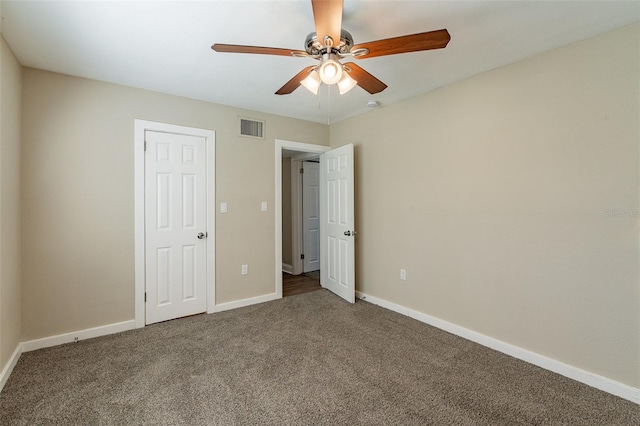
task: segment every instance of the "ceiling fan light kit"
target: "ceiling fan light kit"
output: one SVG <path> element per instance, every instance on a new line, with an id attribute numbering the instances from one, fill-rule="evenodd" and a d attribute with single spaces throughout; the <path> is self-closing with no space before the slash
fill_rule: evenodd
<path id="1" fill-rule="evenodd" d="M 348 93 L 356 84 L 372 95 L 386 89 L 387 85 L 354 63 L 341 64 L 340 59 L 348 56 L 358 59 L 445 48 L 450 40 L 449 32 L 444 29 L 374 41 L 354 46 L 353 38 L 349 32 L 341 28 L 342 22 L 343 0 L 311 0 L 313 10 L 316 32 L 308 35 L 305 41 L 305 51 L 290 49 L 222 44 L 213 44 L 212 49 L 217 52 L 261 54 L 300 57 L 308 57 L 321 61 L 318 66 L 305 68 L 290 80 L 275 93 L 279 95 L 291 94 L 300 84 L 316 95 L 322 82 L 327 85 L 337 84 L 340 94 Z"/>
<path id="2" fill-rule="evenodd" d="M 339 62 L 335 61 L 325 66 L 326 62 L 312 70 L 309 73 L 300 83 L 301 85 L 314 94 L 317 94 L 320 86 L 323 83 L 330 85 L 333 84 L 337 84 L 340 94 L 346 93 L 357 85 L 357 81 L 348 75 L 348 67 L 343 66 Z"/>

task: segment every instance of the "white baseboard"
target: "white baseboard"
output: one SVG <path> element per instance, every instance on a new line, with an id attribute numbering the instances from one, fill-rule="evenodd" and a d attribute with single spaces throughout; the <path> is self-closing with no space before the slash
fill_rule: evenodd
<path id="1" fill-rule="evenodd" d="M 640 405 L 640 389 L 600 376 L 562 362 L 513 345 L 418 311 L 360 292 L 355 292 L 358 298 L 382 307 L 410 317 L 466 339 L 514 357 L 609 393 L 620 397 Z"/>
<path id="2" fill-rule="evenodd" d="M 8 363 L 5 366 L 0 373 L 0 392 L 1 392 L 8 379 L 19 359 L 22 353 L 22 343 L 18 343 L 16 348 L 10 358 Z"/>
<path id="3" fill-rule="evenodd" d="M 214 306 L 213 312 L 220 312 L 243 307 L 266 302 L 274 300 L 281 298 L 276 293 L 273 293 L 265 295 L 224 303 L 218 304 Z"/>
<path id="4" fill-rule="evenodd" d="M 285 272 L 289 274 L 293 274 L 293 266 L 289 264 L 283 263 L 282 264 L 282 271 Z"/>
<path id="5" fill-rule="evenodd" d="M 136 325 L 135 320 L 127 321 L 111 324 L 83 330 L 27 341 L 22 343 L 22 351 L 26 352 L 73 342 L 77 340 L 83 340 L 135 329 Z"/>

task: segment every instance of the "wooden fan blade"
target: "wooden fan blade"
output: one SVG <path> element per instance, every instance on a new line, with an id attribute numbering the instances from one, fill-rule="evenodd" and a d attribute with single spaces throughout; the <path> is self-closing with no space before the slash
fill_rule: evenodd
<path id="1" fill-rule="evenodd" d="M 263 54 L 269 55 L 292 56 L 295 54 L 306 56 L 306 52 L 291 49 L 287 49 L 267 47 L 261 47 L 240 45 L 222 44 L 217 43 L 211 46 L 212 49 L 217 52 L 236 53 Z"/>
<path id="2" fill-rule="evenodd" d="M 343 6 L 343 0 L 312 0 L 312 5 L 317 38 L 318 41 L 324 45 L 323 37 L 328 36 L 332 38 L 334 46 L 338 46 L 340 42 L 341 29 Z"/>
<path id="3" fill-rule="evenodd" d="M 387 85 L 372 75 L 359 66 L 352 62 L 350 62 L 345 64 L 345 69 L 354 80 L 356 80 L 357 84 L 362 88 L 371 94 L 379 93 L 387 88 Z"/>
<path id="4" fill-rule="evenodd" d="M 439 30 L 421 33 L 374 41 L 353 46 L 352 51 L 364 48 L 369 50 L 369 52 L 360 56 L 353 56 L 358 59 L 405 53 L 428 50 L 445 48 L 450 40 L 450 35 L 446 29 Z"/>
<path id="5" fill-rule="evenodd" d="M 277 91 L 275 94 L 280 95 L 290 94 L 291 93 L 300 86 L 300 82 L 306 78 L 311 70 L 315 68 L 314 66 L 310 66 L 305 68 L 297 74 Z"/>

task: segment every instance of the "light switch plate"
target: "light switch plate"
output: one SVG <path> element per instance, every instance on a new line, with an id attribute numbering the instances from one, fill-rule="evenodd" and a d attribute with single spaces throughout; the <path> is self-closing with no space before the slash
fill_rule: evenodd
<path id="1" fill-rule="evenodd" d="M 261 211 L 266 212 L 268 209 L 268 205 L 266 201 L 263 201 L 261 205 Z"/>
<path id="2" fill-rule="evenodd" d="M 224 202 L 220 204 L 220 212 L 223 213 L 227 213 L 228 209 L 227 203 L 225 202 Z"/>
<path id="3" fill-rule="evenodd" d="M 244 264 L 246 265 L 242 265 L 241 272 L 242 275 L 248 275 L 248 265 Z"/>

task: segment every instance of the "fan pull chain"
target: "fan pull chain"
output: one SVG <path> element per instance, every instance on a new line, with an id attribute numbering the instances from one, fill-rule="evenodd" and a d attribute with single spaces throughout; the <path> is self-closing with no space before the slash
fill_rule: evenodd
<path id="1" fill-rule="evenodd" d="M 327 85 L 327 89 L 328 93 L 327 98 L 327 124 L 329 125 L 331 124 L 330 120 L 331 116 L 331 86 L 329 85 Z"/>

